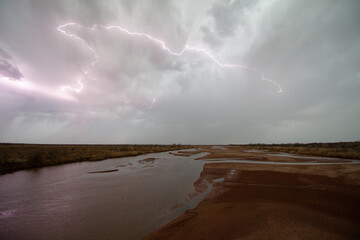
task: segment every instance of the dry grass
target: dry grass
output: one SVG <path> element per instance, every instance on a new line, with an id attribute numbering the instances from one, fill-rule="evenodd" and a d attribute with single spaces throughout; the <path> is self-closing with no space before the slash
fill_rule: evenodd
<path id="1" fill-rule="evenodd" d="M 293 144 L 260 144 L 238 145 L 245 148 L 252 149 L 258 149 L 271 151 L 278 152 L 283 152 L 295 154 L 307 155 L 327 157 L 333 157 L 351 159 L 360 159 L 360 142 L 339 142 L 335 143 L 320 143 L 298 144 L 299 143 Z"/>
<path id="2" fill-rule="evenodd" d="M 142 154 L 167 151 L 189 148 L 190 146 L 172 144 L 174 145 L 47 145 L 25 144 L 0 144 L 0 174 L 11 172 L 18 170 L 38 167 L 56 165 L 60 164 L 84 161 L 95 161 L 113 158 L 139 155 Z"/>
<path id="3" fill-rule="evenodd" d="M 0 144 L 0 174 L 16 171 L 17 170 L 68 163 L 84 161 L 95 161 L 112 158 L 140 155 L 141 154 L 159 152 L 198 147 L 193 145 L 102 145 L 46 145 L 24 144 Z M 259 149 L 278 152 L 284 152 L 296 154 L 317 156 L 345 158 L 350 159 L 360 159 L 360 142 L 339 142 L 337 143 L 321 143 L 299 144 L 268 144 L 231 145 L 247 149 Z M 207 146 L 203 145 L 202 148 L 209 148 L 212 146 Z"/>

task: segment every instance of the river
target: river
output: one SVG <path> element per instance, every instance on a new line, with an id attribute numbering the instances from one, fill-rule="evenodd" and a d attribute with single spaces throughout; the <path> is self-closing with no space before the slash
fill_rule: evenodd
<path id="1" fill-rule="evenodd" d="M 201 194 L 189 200 L 188 195 L 195 192 L 193 184 L 199 177 L 203 167 L 203 162 L 193 160 L 205 154 L 198 154 L 190 157 L 176 156 L 167 152 L 130 157 L 113 159 L 95 162 L 83 162 L 16 172 L 0 176 L 0 239 L 26 239 L 31 240 L 52 239 L 137 239 L 150 232 L 198 204 L 206 193 Z M 113 170 L 113 172 L 99 173 L 90 173 L 105 170 Z M 182 207 L 173 208 L 177 205 Z M 149 161 L 140 161 L 146 159 Z"/>
<path id="2" fill-rule="evenodd" d="M 276 155 L 314 160 L 310 162 L 280 162 L 231 159 L 211 159 L 204 161 L 194 161 L 194 159 L 204 156 L 209 153 L 202 153 L 189 156 L 178 156 L 168 152 L 142 155 L 134 157 L 118 158 L 94 162 L 83 162 L 21 171 L 0 176 L 0 239 L 14 240 L 19 239 L 37 240 L 68 239 L 119 239 L 123 240 L 132 239 L 138 239 L 184 213 L 188 209 L 193 208 L 211 191 L 212 183 L 223 180 L 223 178 L 210 181 L 200 177 L 204 164 L 217 162 L 288 165 L 318 165 L 341 164 L 358 164 L 360 160 L 348 160 L 341 162 L 337 159 L 313 157 L 307 157 L 281 153 Z M 205 187 L 196 189 L 193 184 L 198 178 Z"/>

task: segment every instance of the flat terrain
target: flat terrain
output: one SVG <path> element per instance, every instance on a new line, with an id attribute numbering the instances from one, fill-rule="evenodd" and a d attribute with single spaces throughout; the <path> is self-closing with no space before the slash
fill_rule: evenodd
<path id="1" fill-rule="evenodd" d="M 327 159 L 294 157 L 282 154 L 268 155 L 272 152 L 244 151 L 244 147 L 233 146 L 225 148 L 215 148 L 200 150 L 191 153 L 187 152 L 179 152 L 182 156 L 187 156 L 205 151 L 211 153 L 197 161 L 208 161 L 204 166 L 201 176 L 194 184 L 199 191 L 205 191 L 207 186 L 204 182 L 212 183 L 213 188 L 207 196 L 196 208 L 189 210 L 179 217 L 144 238 L 145 239 L 360 239 L 360 164 L 349 164 L 351 161 L 340 159 Z M 261 162 L 261 164 L 247 163 L 237 163 L 236 160 L 248 160 Z"/>
<path id="2" fill-rule="evenodd" d="M 51 145 L 29 144 L 0 144 L 0 174 L 8 173 L 19 170 L 40 167 L 85 161 L 95 161 L 113 158 L 133 156 L 149 153 L 168 151 L 179 149 L 189 148 L 188 146 L 172 144 L 174 145 L 93 145 Z"/>
<path id="3" fill-rule="evenodd" d="M 156 144 L 144 145 L 87 145 L 39 144 L 0 144 L 0 174 L 2 174 L 24 169 L 48 166 L 85 161 L 97 161 L 105 159 L 140 155 L 143 154 L 191 148 L 198 147 L 194 145 L 179 145 L 175 144 L 169 145 L 160 145 Z M 303 154 L 328 157 L 338 157 L 352 159 L 360 159 L 360 142 L 341 142 L 337 143 L 322 143 L 300 144 L 273 144 L 269 145 L 261 144 L 239 145 L 232 145 L 231 148 L 244 149 L 257 149 L 278 152 L 285 152 L 297 154 Z M 222 153 L 227 157 L 231 154 L 239 154 L 239 152 L 235 153 Z M 201 147 L 207 149 L 211 147 L 202 145 Z M 255 156 L 257 159 L 259 156 Z"/>
<path id="4" fill-rule="evenodd" d="M 250 149 L 256 149 L 272 151 L 280 152 L 284 152 L 296 154 L 301 154 L 318 156 L 327 157 L 333 157 L 353 159 L 360 159 L 360 142 L 359 141 L 355 142 L 344 142 L 322 143 L 315 143 L 301 144 L 297 143 L 293 144 L 260 144 L 238 145 Z"/>

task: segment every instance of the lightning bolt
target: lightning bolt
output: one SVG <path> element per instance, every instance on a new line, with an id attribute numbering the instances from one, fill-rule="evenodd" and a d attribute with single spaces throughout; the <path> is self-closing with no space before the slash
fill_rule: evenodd
<path id="1" fill-rule="evenodd" d="M 6 77 L 4 77 L 0 76 L 0 88 L 1 90 L 2 86 L 6 86 L 7 89 L 11 89 L 15 91 L 20 90 L 24 93 L 29 92 L 35 92 L 44 96 L 50 97 L 53 98 L 59 98 L 59 99 L 75 101 L 76 99 L 71 96 L 70 96 L 59 91 L 55 91 L 51 89 L 41 86 L 30 81 L 24 78 L 19 79 L 21 80 L 16 80 Z"/>
<path id="2" fill-rule="evenodd" d="M 70 26 L 77 26 L 77 27 L 89 30 L 94 31 L 98 28 L 102 28 L 108 30 L 114 29 L 129 35 L 133 36 L 142 37 L 156 44 L 157 45 L 170 55 L 177 56 L 182 56 L 186 52 L 192 52 L 203 55 L 212 61 L 217 65 L 222 68 L 239 68 L 243 69 L 257 73 L 261 76 L 261 79 L 277 86 L 278 90 L 277 93 L 282 93 L 283 89 L 279 83 L 265 76 L 265 73 L 260 69 L 254 68 L 239 64 L 223 63 L 218 60 L 215 56 L 205 49 L 203 48 L 187 45 L 186 44 L 181 51 L 177 52 L 169 48 L 165 42 L 149 34 L 141 32 L 134 32 L 127 29 L 121 26 L 115 25 L 111 25 L 107 26 L 98 24 L 95 24 L 90 27 L 83 26 L 75 22 L 71 22 L 58 26 L 57 30 L 61 33 L 80 42 L 87 49 L 93 54 L 94 58 L 91 62 L 89 67 L 82 70 L 84 74 L 93 79 L 89 74 L 90 68 L 94 67 L 97 62 L 99 61 L 99 57 L 95 49 L 90 46 L 86 40 L 72 33 L 67 32 L 65 29 Z M 83 88 L 83 84 L 78 80 L 79 86 L 78 88 L 73 88 L 69 86 L 62 86 L 62 90 L 69 90 L 75 92 L 80 93 Z M 151 104 L 147 104 L 150 109 L 156 101 L 156 96 Z"/>
<path id="3" fill-rule="evenodd" d="M 154 105 L 157 100 L 158 97 L 160 96 L 161 92 L 159 93 L 155 96 L 153 97 L 151 102 L 150 103 L 150 104 L 145 102 L 144 104 L 150 109 L 152 109 Z"/>
<path id="4" fill-rule="evenodd" d="M 79 87 L 75 88 L 70 86 L 61 86 L 61 90 L 64 91 L 71 91 L 73 92 L 80 93 L 84 86 L 82 82 L 80 81 L 82 80 L 78 80 Z"/>

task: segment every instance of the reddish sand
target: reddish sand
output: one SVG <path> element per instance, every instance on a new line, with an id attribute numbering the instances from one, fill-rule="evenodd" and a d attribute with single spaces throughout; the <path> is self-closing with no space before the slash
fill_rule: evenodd
<path id="1" fill-rule="evenodd" d="M 209 163 L 204 166 L 201 176 L 195 185 L 199 192 L 206 190 L 203 181 L 213 182 L 213 189 L 203 201 L 195 208 L 188 211 L 181 216 L 145 237 L 144 239 L 360 239 L 360 164 L 340 165 L 299 166 L 232 163 Z M 206 158 L 213 158 L 250 159 L 248 158 L 276 161 L 297 161 L 306 162 L 310 160 L 270 156 L 264 153 L 245 153 L 239 149 L 233 148 L 228 150 L 214 149 L 205 150 L 212 153 Z M 214 180 L 224 179 L 214 184 Z"/>

